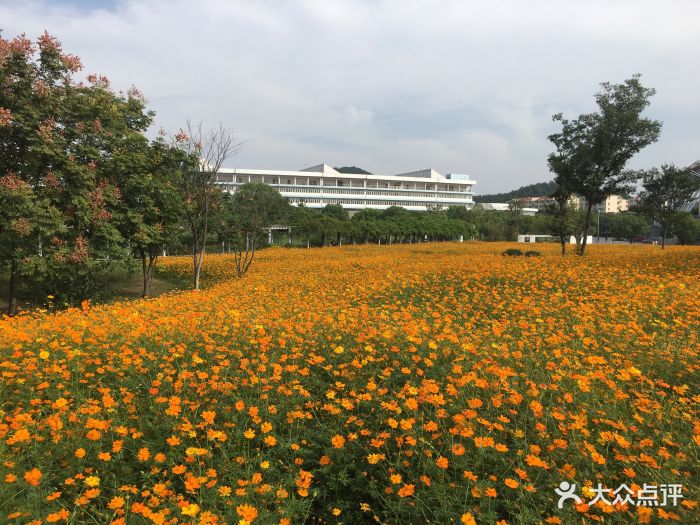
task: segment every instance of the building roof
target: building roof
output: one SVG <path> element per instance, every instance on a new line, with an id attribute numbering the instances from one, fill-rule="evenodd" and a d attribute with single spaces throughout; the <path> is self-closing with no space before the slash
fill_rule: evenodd
<path id="1" fill-rule="evenodd" d="M 462 174 L 450 174 L 444 175 L 433 169 L 427 169 L 410 172 L 389 175 L 371 174 L 359 174 L 343 173 L 339 172 L 329 165 L 325 163 L 320 164 L 298 170 L 268 170 L 236 168 L 232 169 L 221 169 L 220 173 L 243 173 L 286 176 L 313 173 L 317 173 L 322 176 L 375 180 L 384 180 L 395 177 L 411 181 L 425 181 L 426 179 L 437 182 L 445 182 L 463 184 L 477 184 L 468 175 Z"/>

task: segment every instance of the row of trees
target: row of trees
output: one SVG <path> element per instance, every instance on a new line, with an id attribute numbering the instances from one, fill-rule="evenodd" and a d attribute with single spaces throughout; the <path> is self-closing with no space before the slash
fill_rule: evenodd
<path id="1" fill-rule="evenodd" d="M 274 223 L 281 226 L 275 243 L 290 246 L 322 246 L 365 243 L 384 244 L 453 240 L 515 241 L 519 233 L 543 233 L 558 234 L 560 216 L 555 208 L 532 216 L 522 214 L 520 207 L 514 205 L 508 212 L 485 210 L 478 205 L 471 209 L 455 207 L 427 212 L 412 212 L 396 206 L 382 211 L 367 209 L 356 213 L 351 217 L 341 205 L 328 205 L 322 209 L 290 206 L 273 188 L 259 184 L 246 184 L 234 195 L 224 195 L 221 215 L 214 219 L 212 231 L 223 251 L 242 249 L 241 256 L 243 261 L 249 261 L 255 250 L 268 234 L 266 228 Z M 646 216 L 638 210 L 634 212 L 599 214 L 596 222 L 590 224 L 587 233 L 632 242 L 650 234 L 656 214 Z M 700 223 L 689 214 L 675 214 L 688 220 L 678 221 L 673 230 L 681 243 L 688 244 L 700 238 Z M 571 221 L 570 232 L 581 232 L 585 221 L 585 211 L 570 209 L 566 219 Z M 242 240 L 243 231 L 247 237 Z"/>

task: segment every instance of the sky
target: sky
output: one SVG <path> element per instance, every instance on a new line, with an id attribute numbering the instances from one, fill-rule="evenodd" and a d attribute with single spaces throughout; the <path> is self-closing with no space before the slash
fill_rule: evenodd
<path id="1" fill-rule="evenodd" d="M 34 39 L 46 30 L 61 41 L 66 52 L 80 56 L 86 73 L 106 75 L 118 91 L 138 86 L 156 114 L 152 135 L 161 128 L 175 133 L 187 119 L 215 128 L 220 122 L 232 130 L 242 146 L 226 167 L 295 170 L 325 162 L 333 166 L 355 165 L 374 173 L 389 174 L 432 168 L 442 173 L 467 173 L 477 181 L 476 194 L 494 193 L 553 179 L 545 159 L 553 148 L 546 136 L 558 130 L 550 117 L 559 111 L 568 117 L 595 110 L 594 95 L 603 81 L 620 82 L 640 72 L 643 84 L 658 90 L 645 114 L 664 123 L 660 140 L 637 155 L 628 166 L 637 170 L 666 163 L 687 165 L 700 158 L 700 40 L 697 32 L 700 4 L 697 0 L 217 0 L 182 1 L 178 0 L 0 0 L 0 27 L 5 38 L 24 33 Z"/>

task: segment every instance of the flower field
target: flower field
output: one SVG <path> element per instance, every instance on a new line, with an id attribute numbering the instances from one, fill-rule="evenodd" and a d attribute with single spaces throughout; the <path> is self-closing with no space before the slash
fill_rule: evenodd
<path id="1" fill-rule="evenodd" d="M 229 256 L 210 256 L 204 263 L 204 292 L 178 292 L 151 299 L 49 313 L 39 312 L 0 321 L 0 452 L 0 522 L 19 523 L 439 523 L 624 523 L 693 522 L 698 515 L 700 292 L 700 252 L 697 248 L 637 246 L 592 246 L 590 256 L 560 258 L 556 246 L 544 245 L 542 257 L 502 257 L 506 244 L 448 243 L 311 249 L 271 249 L 260 253 L 246 278 L 237 280 Z M 678 505 L 588 504 L 598 484 L 614 489 L 624 483 L 635 493 L 645 485 L 682 484 Z M 563 480 L 577 485 L 581 503 L 567 501 L 559 510 L 555 490 Z M 163 260 L 159 271 L 187 275 L 191 262 L 187 257 Z"/>

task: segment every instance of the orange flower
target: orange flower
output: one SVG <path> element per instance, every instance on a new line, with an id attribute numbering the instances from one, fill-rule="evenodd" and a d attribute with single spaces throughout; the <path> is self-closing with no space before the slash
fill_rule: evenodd
<path id="1" fill-rule="evenodd" d="M 122 508 L 125 504 L 125 499 L 119 496 L 114 496 L 110 501 L 107 506 L 111 509 L 114 510 Z"/>
<path id="2" fill-rule="evenodd" d="M 29 471 L 25 472 L 24 476 L 24 480 L 30 485 L 34 486 L 38 486 L 42 477 L 42 473 L 38 468 L 34 467 Z"/>
<path id="3" fill-rule="evenodd" d="M 398 490 L 398 495 L 403 498 L 408 497 L 413 495 L 415 491 L 415 487 L 414 484 L 405 484 Z"/>
<path id="4" fill-rule="evenodd" d="M 436 461 L 436 465 L 441 468 L 443 469 L 447 469 L 449 465 L 449 462 L 447 458 L 443 456 L 440 456 Z"/>
<path id="5" fill-rule="evenodd" d="M 461 516 L 461 520 L 462 525 L 476 525 L 476 521 L 471 513 L 466 513 Z"/>
<path id="6" fill-rule="evenodd" d="M 331 442 L 334 448 L 339 449 L 344 447 L 345 443 L 345 439 L 343 436 L 339 435 L 335 435 L 331 440 Z"/>
<path id="7" fill-rule="evenodd" d="M 258 515 L 258 510 L 254 506 L 246 504 L 241 505 L 237 506 L 236 511 L 240 517 L 248 522 L 252 522 Z"/>
<path id="8" fill-rule="evenodd" d="M 66 509 L 61 509 L 60 511 L 49 514 L 46 518 L 47 523 L 52 523 L 60 521 L 67 521 L 70 516 L 70 512 Z"/>
<path id="9" fill-rule="evenodd" d="M 518 487 L 519 486 L 519 482 L 511 478 L 506 478 L 504 482 L 507 487 L 514 489 Z"/>
<path id="10" fill-rule="evenodd" d="M 529 406 L 531 410 L 536 417 L 541 417 L 543 413 L 543 408 L 542 404 L 535 400 L 533 400 L 530 404 Z"/>

